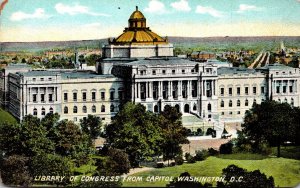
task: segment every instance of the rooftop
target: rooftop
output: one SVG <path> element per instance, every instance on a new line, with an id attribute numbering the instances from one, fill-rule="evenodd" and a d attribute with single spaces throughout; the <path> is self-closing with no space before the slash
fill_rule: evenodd
<path id="1" fill-rule="evenodd" d="M 226 75 L 241 74 L 255 74 L 257 71 L 254 69 L 243 68 L 235 67 L 222 67 L 218 68 L 218 75 Z"/>
<path id="2" fill-rule="evenodd" d="M 154 58 L 146 58 L 141 60 L 135 61 L 128 63 L 124 64 L 126 65 L 137 66 L 168 66 L 185 65 L 196 65 L 197 63 L 197 62 L 184 59 L 176 57 L 156 57 Z"/>

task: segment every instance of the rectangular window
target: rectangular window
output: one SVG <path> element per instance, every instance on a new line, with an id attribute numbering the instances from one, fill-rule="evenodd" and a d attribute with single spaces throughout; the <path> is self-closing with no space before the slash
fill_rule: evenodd
<path id="1" fill-rule="evenodd" d="M 51 94 L 49 94 L 48 99 L 49 97 L 49 102 L 53 102 L 53 95 Z"/>
<path id="2" fill-rule="evenodd" d="M 228 92 L 231 97 L 232 94 L 232 88 L 229 88 Z"/>
<path id="3" fill-rule="evenodd" d="M 105 92 L 101 92 L 101 100 L 105 100 Z"/>
<path id="4" fill-rule="evenodd" d="M 96 101 L 96 92 L 92 92 L 92 101 Z"/>
<path id="5" fill-rule="evenodd" d="M 182 74 L 185 74 L 185 70 L 182 70 Z"/>
<path id="6" fill-rule="evenodd" d="M 64 93 L 64 101 L 67 101 L 68 99 L 68 93 Z"/>
<path id="7" fill-rule="evenodd" d="M 162 70 L 162 74 L 166 74 L 166 70 Z"/>
<path id="8" fill-rule="evenodd" d="M 240 95 L 240 87 L 237 87 L 237 95 Z"/>
<path id="9" fill-rule="evenodd" d="M 114 100 L 114 93 L 116 92 L 112 91 L 110 93 L 110 100 Z"/>
<path id="10" fill-rule="evenodd" d="M 73 101 L 77 101 L 77 93 L 73 93 Z"/>
<path id="11" fill-rule="evenodd" d="M 264 94 L 265 93 L 264 88 L 265 87 L 261 87 L 261 94 Z"/>
<path id="12" fill-rule="evenodd" d="M 86 101 L 86 92 L 83 92 L 82 95 L 82 100 L 85 101 Z"/>
<path id="13" fill-rule="evenodd" d="M 174 70 L 172 70 L 172 74 L 175 74 L 177 72 Z"/>
<path id="14" fill-rule="evenodd" d="M 37 94 L 33 94 L 33 102 L 37 102 Z"/>
<path id="15" fill-rule="evenodd" d="M 156 75 L 156 70 L 153 70 L 152 73 L 154 75 Z"/>
<path id="16" fill-rule="evenodd" d="M 220 93 L 222 97 L 224 94 L 224 88 L 221 88 Z"/>
<path id="17" fill-rule="evenodd" d="M 280 93 L 280 86 L 276 86 L 276 93 Z"/>
<path id="18" fill-rule="evenodd" d="M 45 102 L 45 94 L 41 94 L 41 102 Z"/>
<path id="19" fill-rule="evenodd" d="M 245 87 L 245 94 L 248 95 L 249 93 L 249 88 L 247 87 Z"/>
<path id="20" fill-rule="evenodd" d="M 283 86 L 283 93 L 286 93 L 287 87 L 285 86 Z"/>
<path id="21" fill-rule="evenodd" d="M 253 87 L 253 94 L 256 94 L 256 87 Z"/>
<path id="22" fill-rule="evenodd" d="M 293 86 L 289 86 L 289 92 L 292 93 L 293 93 Z"/>

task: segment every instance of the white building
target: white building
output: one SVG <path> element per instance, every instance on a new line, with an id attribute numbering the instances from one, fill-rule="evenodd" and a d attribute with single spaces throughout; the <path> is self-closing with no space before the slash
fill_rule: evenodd
<path id="1" fill-rule="evenodd" d="M 199 62 L 173 57 L 173 47 L 166 39 L 159 36 L 146 27 L 146 20 L 141 12 L 136 9 L 129 19 L 129 27 L 124 29 L 124 33 L 103 47 L 103 60 L 97 64 L 96 71 L 62 70 L 34 70 L 9 74 L 9 80 L 7 84 L 9 95 L 9 111 L 20 120 L 26 115 L 31 114 L 41 117 L 50 112 L 56 112 L 60 114 L 62 119 L 72 120 L 76 122 L 90 114 L 100 116 L 104 122 L 109 123 L 111 119 L 119 110 L 124 102 L 130 101 L 144 104 L 148 111 L 159 112 L 167 105 L 175 106 L 183 115 L 185 126 L 192 131 L 204 131 L 208 128 L 214 128 L 219 135 L 224 126 L 219 122 L 241 122 L 246 110 L 250 109 L 253 103 L 260 103 L 265 100 L 274 100 L 282 102 L 287 102 L 294 106 L 299 106 L 299 83 L 300 75 L 298 69 L 276 64 L 256 69 L 235 68 L 228 64 L 221 64 L 215 61 L 205 62 Z"/>

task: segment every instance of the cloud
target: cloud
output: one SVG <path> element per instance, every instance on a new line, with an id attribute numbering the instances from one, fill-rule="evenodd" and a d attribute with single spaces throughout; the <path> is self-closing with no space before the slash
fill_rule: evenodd
<path id="1" fill-rule="evenodd" d="M 214 17 L 223 17 L 223 13 L 222 12 L 215 9 L 211 7 L 207 7 L 198 5 L 196 8 L 196 11 L 194 12 L 201 14 L 208 14 Z"/>
<path id="2" fill-rule="evenodd" d="M 188 0 L 179 0 L 181 1 L 171 3 L 171 6 L 175 9 L 179 11 L 182 11 L 189 12 L 191 9 L 189 5 Z"/>
<path id="3" fill-rule="evenodd" d="M 11 15 L 10 20 L 15 21 L 21 21 L 27 19 L 41 19 L 50 17 L 50 16 L 45 14 L 45 10 L 41 8 L 37 8 L 34 13 L 31 14 L 22 12 L 22 11 L 15 12 Z"/>
<path id="4" fill-rule="evenodd" d="M 147 12 L 151 13 L 162 14 L 167 13 L 167 9 L 166 11 L 165 6 L 163 3 L 158 0 L 151 0 L 148 5 L 149 6 L 145 8 L 144 11 Z"/>
<path id="5" fill-rule="evenodd" d="M 62 3 L 57 3 L 55 6 L 56 11 L 61 14 L 68 14 L 73 16 L 74 15 L 81 14 L 85 14 L 93 16 L 106 16 L 106 17 L 110 16 L 110 15 L 102 13 L 98 13 L 90 11 L 88 7 L 77 4 L 72 5 L 66 5 Z"/>
<path id="6" fill-rule="evenodd" d="M 246 11 L 258 11 L 261 9 L 259 8 L 254 5 L 240 4 L 239 6 L 239 10 L 236 12 L 241 13 L 242 13 Z"/>

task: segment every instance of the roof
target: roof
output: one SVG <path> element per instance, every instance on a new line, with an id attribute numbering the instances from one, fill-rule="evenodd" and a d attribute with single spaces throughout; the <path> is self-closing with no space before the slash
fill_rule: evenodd
<path id="1" fill-rule="evenodd" d="M 222 67 L 218 68 L 218 75 L 222 75 L 226 74 L 226 75 L 230 74 L 234 75 L 232 74 L 255 74 L 257 71 L 254 69 L 243 68 L 235 67 Z"/>
<path id="2" fill-rule="evenodd" d="M 90 71 L 84 71 L 68 70 L 70 71 L 65 70 L 61 71 L 59 70 L 55 71 L 43 70 L 35 70 L 31 71 L 19 73 L 16 74 L 22 75 L 26 77 L 30 77 L 49 76 L 61 76 L 62 79 L 75 79 L 82 78 L 80 79 L 97 78 L 112 78 L 115 76 L 111 75 L 100 75 Z"/>
<path id="3" fill-rule="evenodd" d="M 124 64 L 126 65 L 137 66 L 158 66 L 175 65 L 196 65 L 197 63 L 197 62 L 184 59 L 176 57 L 161 57 L 159 58 L 146 58 L 141 60 L 135 61 L 128 63 Z"/>
<path id="4" fill-rule="evenodd" d="M 145 19 L 144 15 L 139 11 L 137 5 L 136 7 L 136 11 L 135 11 L 131 14 L 130 19 Z"/>
<path id="5" fill-rule="evenodd" d="M 127 29 L 126 27 L 125 29 L 121 35 L 120 35 L 111 42 L 109 43 L 118 45 L 131 44 L 141 44 L 145 45 L 162 44 L 166 44 L 168 43 L 166 38 L 164 38 L 153 32 L 146 25 L 146 19 L 143 14 L 143 13 L 138 10 L 137 6 L 136 9 L 131 15 L 128 21 L 129 25 Z"/>
<path id="6" fill-rule="evenodd" d="M 276 63 L 272 64 L 269 64 L 264 66 L 264 67 L 259 68 L 257 69 L 261 69 L 276 70 L 286 70 L 295 69 L 292 67 L 290 67 L 282 64 Z"/>

